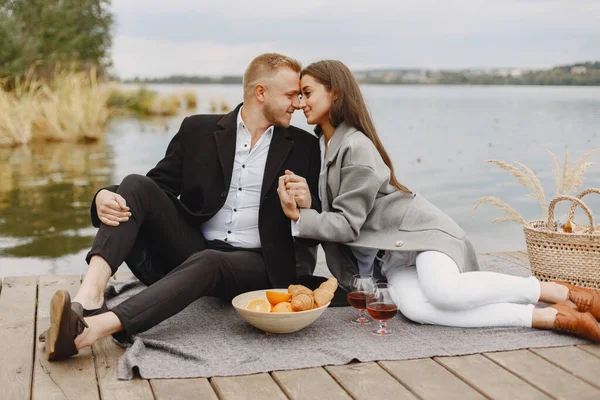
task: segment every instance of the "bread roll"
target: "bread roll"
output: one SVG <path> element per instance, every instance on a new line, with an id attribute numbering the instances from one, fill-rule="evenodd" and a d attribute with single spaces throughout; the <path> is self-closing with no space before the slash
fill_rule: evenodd
<path id="1" fill-rule="evenodd" d="M 303 311 L 312 309 L 314 305 L 314 299 L 312 294 L 300 293 L 301 294 L 294 295 L 291 302 L 292 307 L 293 311 Z"/>

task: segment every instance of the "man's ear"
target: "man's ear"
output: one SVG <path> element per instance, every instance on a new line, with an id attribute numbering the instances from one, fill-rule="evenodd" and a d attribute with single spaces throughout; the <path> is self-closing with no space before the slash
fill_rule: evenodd
<path id="1" fill-rule="evenodd" d="M 254 92 L 255 96 L 259 101 L 263 102 L 266 90 L 266 88 L 264 85 L 260 84 L 256 84 L 254 88 Z"/>

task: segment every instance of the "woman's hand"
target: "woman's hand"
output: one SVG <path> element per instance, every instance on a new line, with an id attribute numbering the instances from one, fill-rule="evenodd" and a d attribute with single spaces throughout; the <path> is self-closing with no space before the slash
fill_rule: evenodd
<path id="1" fill-rule="evenodd" d="M 99 220 L 106 225 L 111 226 L 117 226 L 122 222 L 127 222 L 131 214 L 129 207 L 126 206 L 126 202 L 123 197 L 116 193 L 103 189 L 96 195 L 96 209 Z"/>
<path id="2" fill-rule="evenodd" d="M 312 202 L 311 194 L 305 178 L 301 176 L 295 174 L 289 170 L 285 170 L 285 186 L 289 193 L 294 192 L 294 199 L 296 203 L 298 208 L 311 208 Z"/>
<path id="3" fill-rule="evenodd" d="M 286 216 L 292 220 L 297 221 L 300 216 L 300 212 L 294 198 L 293 188 L 289 193 L 286 188 L 285 181 L 286 175 L 279 177 L 279 182 L 277 190 L 280 200 L 282 208 Z"/>

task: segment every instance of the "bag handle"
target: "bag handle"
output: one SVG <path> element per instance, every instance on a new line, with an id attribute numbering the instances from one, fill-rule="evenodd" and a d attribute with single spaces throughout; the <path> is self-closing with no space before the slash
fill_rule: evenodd
<path id="1" fill-rule="evenodd" d="M 578 199 L 581 199 L 588 194 L 593 193 L 595 193 L 600 194 L 600 189 L 598 188 L 588 188 L 582 192 L 578 195 L 577 196 Z M 574 221 L 574 216 L 577 205 L 577 204 L 573 203 L 570 209 L 568 216 L 568 220 Z"/>
<path id="2" fill-rule="evenodd" d="M 572 196 L 566 195 L 561 195 L 556 197 L 550 202 L 549 207 L 548 220 L 546 226 L 547 231 L 551 231 L 550 226 L 554 227 L 554 213 L 555 207 L 558 202 L 565 201 L 567 200 L 572 202 L 574 207 L 579 206 L 585 211 L 588 216 L 590 223 L 589 233 L 595 233 L 595 224 L 594 217 L 591 211 L 588 207 L 583 201 L 578 198 Z"/>

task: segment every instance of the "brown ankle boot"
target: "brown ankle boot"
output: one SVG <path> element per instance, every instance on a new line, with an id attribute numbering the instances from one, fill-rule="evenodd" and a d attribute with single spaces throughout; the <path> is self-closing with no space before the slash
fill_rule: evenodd
<path id="1" fill-rule="evenodd" d="M 569 300 L 576 304 L 578 311 L 583 312 L 589 312 L 593 315 L 595 319 L 600 321 L 600 292 L 592 289 L 579 287 L 562 281 L 553 281 L 554 283 L 566 286 L 569 290 Z"/>
<path id="2" fill-rule="evenodd" d="M 562 302 L 550 306 L 558 311 L 555 320 L 553 330 L 564 332 L 593 341 L 593 342 L 600 343 L 600 326 L 592 314 L 588 312 L 580 312 L 574 309 L 572 303 L 570 306 L 570 302 Z"/>

